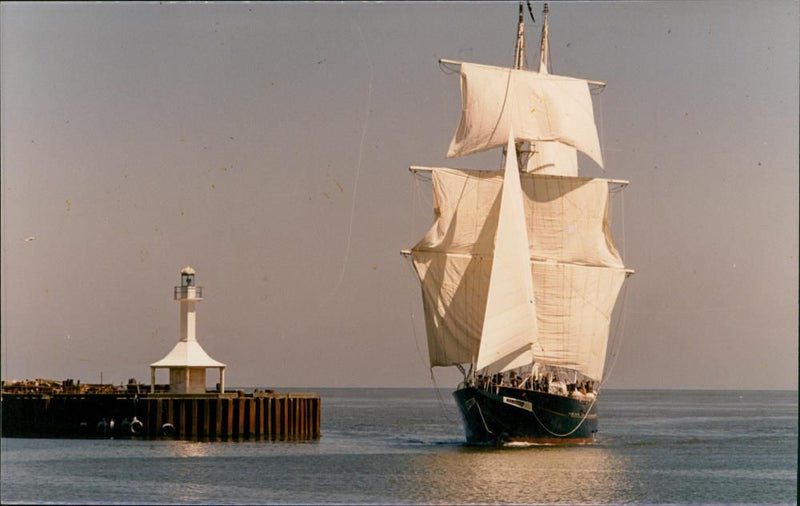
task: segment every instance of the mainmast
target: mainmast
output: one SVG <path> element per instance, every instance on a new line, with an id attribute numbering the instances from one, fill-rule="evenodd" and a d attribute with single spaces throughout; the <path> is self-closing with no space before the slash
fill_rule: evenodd
<path id="1" fill-rule="evenodd" d="M 518 26 L 514 68 L 518 70 L 526 67 L 525 56 L 524 20 L 523 2 L 520 0 L 519 7 Z M 525 167 L 526 164 L 520 156 L 523 151 L 523 142 L 518 142 L 514 144 L 518 163 L 518 167 Z M 504 147 L 503 152 L 503 160 L 508 155 L 507 151 Z"/>
<path id="2" fill-rule="evenodd" d="M 527 68 L 525 53 L 524 20 L 523 2 L 521 0 L 519 5 L 518 28 L 514 68 L 518 70 Z M 539 73 L 547 73 L 547 42 L 548 38 L 547 23 L 548 4 L 544 3 L 544 22 L 541 37 L 539 67 Z M 528 142 L 528 149 L 524 149 L 524 141 L 515 143 L 520 170 L 524 170 L 533 152 L 533 144 Z M 533 14 L 528 0 L 528 6 L 532 19 Z"/>

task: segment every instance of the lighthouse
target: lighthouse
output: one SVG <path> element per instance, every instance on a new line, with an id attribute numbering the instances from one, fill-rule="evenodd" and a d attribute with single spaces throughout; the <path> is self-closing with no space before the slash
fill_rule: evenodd
<path id="1" fill-rule="evenodd" d="M 195 271 L 190 267 L 186 267 L 181 272 L 181 284 L 174 287 L 174 300 L 180 303 L 180 339 L 171 351 L 162 359 L 150 365 L 151 373 L 151 392 L 155 392 L 155 369 L 169 369 L 170 389 L 170 394 L 205 394 L 206 368 L 217 368 L 219 372 L 219 391 L 224 393 L 224 376 L 226 365 L 211 358 L 200 345 L 196 338 L 196 304 L 203 299 L 203 287 L 195 286 Z"/>

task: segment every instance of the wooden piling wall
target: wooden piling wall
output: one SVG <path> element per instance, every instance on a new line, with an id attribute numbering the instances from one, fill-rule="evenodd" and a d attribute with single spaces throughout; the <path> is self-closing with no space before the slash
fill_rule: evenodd
<path id="1" fill-rule="evenodd" d="M 249 395 L 223 394 L 187 395 L 145 394 L 134 395 L 76 394 L 39 395 L 23 394 L 3 394 L 0 398 L 0 408 L 2 412 L 2 437 L 123 437 L 172 438 L 193 440 L 266 439 L 299 440 L 314 439 L 320 437 L 321 399 L 315 394 L 288 394 L 258 393 Z"/>

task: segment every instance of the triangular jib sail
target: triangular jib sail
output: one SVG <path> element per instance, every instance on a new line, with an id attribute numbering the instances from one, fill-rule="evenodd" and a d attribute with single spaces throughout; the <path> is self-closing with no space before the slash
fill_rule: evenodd
<path id="1" fill-rule="evenodd" d="M 479 370 L 499 362 L 507 362 L 529 349 L 536 338 L 536 318 L 532 280 L 530 273 L 529 250 L 519 171 L 516 161 L 512 132 L 509 132 L 498 221 L 496 229 L 491 273 L 489 278 L 486 308 L 476 365 Z"/>

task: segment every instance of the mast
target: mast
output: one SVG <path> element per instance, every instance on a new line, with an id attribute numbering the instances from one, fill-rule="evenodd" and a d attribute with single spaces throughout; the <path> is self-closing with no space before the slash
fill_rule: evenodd
<path id="1" fill-rule="evenodd" d="M 514 69 L 521 69 L 525 67 L 525 52 L 524 29 L 524 19 L 523 4 L 521 0 L 519 4 L 518 28 L 515 55 L 515 60 Z"/>
<path id="2" fill-rule="evenodd" d="M 540 49 L 540 55 L 538 72 L 544 74 L 548 74 L 548 63 L 549 41 L 548 18 L 549 7 L 545 2 L 543 12 L 543 25 L 541 34 Z"/>
<path id="3" fill-rule="evenodd" d="M 523 2 L 520 0 L 519 5 L 518 26 L 514 68 L 518 70 L 522 69 L 526 66 L 525 59 L 524 19 Z M 521 159 L 521 155 L 524 153 L 523 146 L 524 142 L 514 142 L 515 152 L 517 159 L 517 167 L 526 167 L 526 160 Z M 504 158 L 508 156 L 507 150 L 503 149 L 503 154 Z"/>

